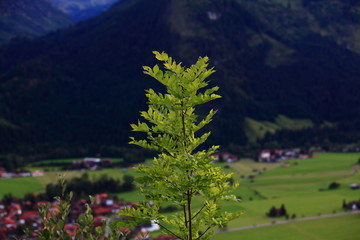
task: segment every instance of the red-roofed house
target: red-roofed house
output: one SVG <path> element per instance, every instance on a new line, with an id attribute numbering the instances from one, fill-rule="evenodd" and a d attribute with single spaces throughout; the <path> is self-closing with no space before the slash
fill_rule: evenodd
<path id="1" fill-rule="evenodd" d="M 39 216 L 38 211 L 24 211 L 24 212 L 19 218 L 19 219 L 23 219 L 27 221 L 30 220 L 37 219 Z"/>
<path id="2" fill-rule="evenodd" d="M 78 228 L 78 226 L 74 224 L 66 224 L 64 228 L 64 229 L 69 235 L 70 236 L 75 237 L 76 235 L 76 231 Z"/>
<path id="3" fill-rule="evenodd" d="M 0 168 L 0 177 L 1 179 L 2 175 L 6 173 L 6 172 L 5 168 L 1 167 Z"/>
<path id="4" fill-rule="evenodd" d="M 94 225 L 95 227 L 102 226 L 105 220 L 106 220 L 105 217 L 101 216 L 98 216 L 94 218 Z"/>
<path id="5" fill-rule="evenodd" d="M 16 220 L 9 216 L 4 218 L 0 221 L 0 223 L 3 225 L 9 230 L 12 230 L 17 228 L 16 221 Z"/>
<path id="6" fill-rule="evenodd" d="M 93 207 L 93 214 L 96 216 L 110 214 L 112 209 L 110 208 L 112 207 Z"/>
<path id="7" fill-rule="evenodd" d="M 22 213 L 22 209 L 20 204 L 16 203 L 10 203 L 12 204 L 7 207 L 8 213 L 9 215 L 13 215 L 13 216 L 17 215 L 21 215 Z"/>

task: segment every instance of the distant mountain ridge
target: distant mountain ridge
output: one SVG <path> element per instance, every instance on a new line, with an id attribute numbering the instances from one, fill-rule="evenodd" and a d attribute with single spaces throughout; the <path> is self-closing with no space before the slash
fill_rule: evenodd
<path id="1" fill-rule="evenodd" d="M 0 44 L 8 41 L 17 36 L 28 37 L 32 38 L 41 36 L 52 31 L 69 26 L 72 22 L 67 16 L 55 7 L 53 5 L 49 0 L 32 0 L 31 2 L 26 0 L 2 0 L 0 3 Z"/>
<path id="2" fill-rule="evenodd" d="M 148 88 L 162 89 L 160 85 L 142 74 L 141 66 L 155 64 L 151 50 L 165 51 L 179 61 L 190 64 L 199 56 L 208 55 L 217 72 L 213 75 L 211 84 L 220 86 L 220 94 L 224 97 L 201 110 L 200 115 L 208 108 L 218 108 L 218 113 L 210 127 L 213 134 L 209 142 L 225 146 L 246 144 L 247 139 L 244 133 L 245 117 L 264 122 L 274 122 L 280 114 L 290 118 L 311 119 L 315 126 L 319 126 L 325 121 L 335 122 L 356 121 L 360 116 L 360 80 L 360 58 L 358 40 L 360 25 L 359 3 L 355 1 L 325 0 L 312 1 L 222 0 L 206 0 L 202 1 L 184 0 L 128 0 L 116 4 L 103 14 L 58 32 L 34 41 L 18 40 L 0 48 L 0 124 L 1 152 L 50 152 L 55 153 L 90 151 L 107 151 L 114 146 L 126 145 L 130 131 L 129 124 L 138 120 L 138 111 L 146 109 L 144 90 Z"/>
<path id="3" fill-rule="evenodd" d="M 70 16 L 72 20 L 77 21 L 88 19 L 88 18 L 93 17 L 99 14 L 107 9 L 114 3 L 122 0 L 51 0 L 57 7 L 69 16 Z"/>

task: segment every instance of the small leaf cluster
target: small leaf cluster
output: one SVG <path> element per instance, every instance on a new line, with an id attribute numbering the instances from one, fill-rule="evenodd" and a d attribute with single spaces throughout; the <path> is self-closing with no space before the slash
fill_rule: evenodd
<path id="1" fill-rule="evenodd" d="M 242 212 L 230 213 L 221 211 L 220 201 L 225 200 L 239 201 L 231 193 L 239 184 L 230 185 L 228 181 L 231 177 L 232 173 L 224 173 L 221 168 L 212 165 L 210 156 L 217 151 L 218 145 L 205 150 L 196 150 L 200 145 L 206 141 L 211 132 L 198 134 L 198 131 L 211 122 L 216 111 L 210 110 L 201 121 L 195 112 L 195 106 L 220 98 L 216 93 L 218 87 L 206 88 L 209 84 L 205 79 L 215 72 L 213 68 L 208 69 L 208 57 L 200 57 L 195 64 L 187 68 L 176 62 L 164 52 L 160 53 L 155 51 L 154 54 L 157 60 L 162 61 L 164 70 L 157 65 L 153 67 L 144 66 L 144 73 L 154 78 L 166 87 L 166 93 L 158 93 L 151 89 L 146 91 L 149 107 L 147 111 L 143 111 L 139 114 L 147 121 L 131 125 L 133 131 L 146 133 L 146 139 L 139 140 L 132 137 L 129 143 L 160 152 L 154 159 L 151 166 L 140 165 L 135 169 L 143 175 L 136 180 L 142 193 L 147 199 L 152 201 L 152 206 L 146 203 L 140 204 L 136 209 L 128 208 L 119 212 L 120 217 L 127 221 L 118 221 L 119 226 L 135 226 L 152 220 L 156 222 L 167 232 L 181 239 L 191 240 L 196 239 L 208 239 L 212 236 L 214 227 L 226 225 L 230 221 L 242 214 Z M 163 204 L 169 202 L 176 205 L 182 211 L 170 217 L 160 214 L 159 210 Z M 198 210 L 193 205 L 193 201 L 196 198 L 204 203 Z"/>

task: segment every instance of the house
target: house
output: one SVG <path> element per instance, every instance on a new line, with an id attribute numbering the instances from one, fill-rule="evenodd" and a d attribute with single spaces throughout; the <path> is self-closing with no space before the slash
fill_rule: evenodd
<path id="1" fill-rule="evenodd" d="M 4 178 L 11 178 L 16 177 L 16 174 L 12 172 L 4 172 L 6 173 L 2 173 L 1 177 Z"/>
<path id="2" fill-rule="evenodd" d="M 225 162 L 230 162 L 228 163 L 233 162 L 234 162 L 238 160 L 238 158 L 236 156 L 229 153 L 226 153 L 222 154 L 222 157 Z"/>
<path id="3" fill-rule="evenodd" d="M 4 218 L 0 221 L 0 223 L 3 225 L 9 230 L 10 229 L 16 229 L 17 227 L 17 225 L 15 219 L 9 216 L 8 216 Z"/>
<path id="4" fill-rule="evenodd" d="M 7 208 L 8 215 L 13 216 L 17 215 L 21 215 L 22 213 L 22 209 L 20 204 L 16 203 L 11 203 Z"/>
<path id="5" fill-rule="evenodd" d="M 30 177 L 31 176 L 31 172 L 27 170 L 23 170 L 18 173 L 16 174 L 20 177 Z"/>
<path id="6" fill-rule="evenodd" d="M 85 169 L 96 170 L 100 167 L 101 163 L 101 159 L 99 158 L 93 158 L 87 157 L 82 160 L 77 160 L 72 162 L 73 166 L 73 168 L 78 169 Z"/>
<path id="7" fill-rule="evenodd" d="M 101 160 L 100 158 L 90 158 L 86 157 L 88 158 L 84 158 L 83 162 L 85 167 L 89 169 L 94 170 L 98 169 L 98 168 L 100 164 Z"/>
<path id="8" fill-rule="evenodd" d="M 105 201 L 105 205 L 108 206 L 113 206 L 114 204 L 114 200 L 108 199 Z"/>
<path id="9" fill-rule="evenodd" d="M 106 215 L 111 213 L 112 211 L 111 207 L 104 207 L 98 206 L 94 206 L 93 208 L 92 206 L 93 214 L 96 216 Z"/>
<path id="10" fill-rule="evenodd" d="M 299 155 L 299 153 L 293 150 L 283 150 L 277 149 L 273 150 L 263 149 L 265 150 L 261 150 L 258 160 L 260 162 L 281 162 L 279 161 L 296 158 L 302 157 L 300 158 L 307 158 L 310 156 L 306 154 L 303 154 Z"/>
<path id="11" fill-rule="evenodd" d="M 64 230 L 67 234 L 68 233 L 69 236 L 74 237 L 76 236 L 76 230 L 78 229 L 78 225 L 70 223 L 69 223 L 64 226 Z"/>
<path id="12" fill-rule="evenodd" d="M 5 168 L 1 167 L 0 168 L 0 179 L 2 176 L 2 174 L 6 173 L 6 172 Z"/>
<path id="13" fill-rule="evenodd" d="M 103 224 L 106 220 L 106 218 L 102 216 L 96 216 L 94 219 L 94 225 L 95 227 L 102 226 Z"/>
<path id="14" fill-rule="evenodd" d="M 104 167 L 110 167 L 112 163 L 112 159 L 110 159 L 106 158 L 108 159 L 103 159 L 102 164 Z"/>
<path id="15" fill-rule="evenodd" d="M 107 193 L 103 193 L 101 194 L 96 194 L 95 197 L 95 203 L 98 205 L 102 204 L 106 205 L 106 201 L 108 200 L 108 195 Z"/>
<path id="16" fill-rule="evenodd" d="M 24 211 L 22 215 L 19 218 L 19 220 L 22 220 L 21 224 L 30 224 L 34 222 L 38 222 L 40 220 L 39 215 L 40 214 L 36 211 Z"/>
<path id="17" fill-rule="evenodd" d="M 82 160 L 86 163 L 100 163 L 101 161 L 101 159 L 99 158 L 91 158 L 87 157 Z"/>
<path id="18" fill-rule="evenodd" d="M 40 177 L 44 175 L 44 171 L 38 170 L 33 171 L 31 174 L 33 177 Z"/>
<path id="19" fill-rule="evenodd" d="M 238 160 L 238 159 L 235 155 L 228 153 L 216 153 L 209 156 L 212 158 L 213 158 L 212 163 L 217 162 L 234 162 Z"/>
<path id="20" fill-rule="evenodd" d="M 299 154 L 298 158 L 302 159 L 306 159 L 310 157 L 309 156 L 308 154 Z"/>
<path id="21" fill-rule="evenodd" d="M 152 232 L 160 230 L 160 228 L 159 224 L 158 224 L 153 220 L 151 220 L 150 223 L 141 225 L 140 227 L 140 231 L 145 232 Z"/>
<path id="22" fill-rule="evenodd" d="M 0 204 L 0 219 L 7 215 L 7 212 L 4 205 Z"/>
<path id="23" fill-rule="evenodd" d="M 266 149 L 265 150 L 261 150 L 260 155 L 258 160 L 260 161 L 258 162 L 270 162 L 271 155 L 271 151 Z"/>

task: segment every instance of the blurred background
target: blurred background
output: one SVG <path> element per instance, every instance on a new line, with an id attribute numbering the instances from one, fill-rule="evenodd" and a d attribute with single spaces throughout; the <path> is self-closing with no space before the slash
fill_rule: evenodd
<path id="1" fill-rule="evenodd" d="M 275 193 L 253 184 L 254 176 L 277 167 L 264 181 L 284 175 L 279 169 L 303 164 L 293 160 L 283 166 L 280 162 L 287 149 L 297 157 L 311 158 L 316 152 L 358 152 L 350 155 L 322 155 L 317 166 L 310 163 L 301 170 L 290 170 L 285 175 L 292 180 L 295 173 L 305 174 L 307 180 L 298 177 L 299 184 L 313 179 L 313 186 L 301 185 L 301 189 L 315 189 L 316 194 L 334 181 L 344 181 L 345 186 L 340 194 L 309 200 L 305 213 L 294 216 L 318 215 L 324 201 L 333 198 L 333 204 L 321 212 L 330 213 L 341 209 L 341 200 L 345 199 L 344 209 L 353 207 L 347 203 L 355 200 L 347 185 L 359 182 L 358 168 L 352 168 L 353 164 L 359 164 L 360 134 L 360 0 L 108 0 L 0 0 L 0 173 L 20 172 L 21 169 L 73 169 L 110 168 L 103 177 L 103 183 L 121 186 L 116 179 L 127 182 L 123 189 L 133 189 L 131 177 L 137 175 L 129 170 L 131 176 L 123 180 L 123 173 L 114 179 L 107 179 L 117 174 L 113 167 L 128 169 L 154 154 L 128 145 L 131 125 L 139 119 L 139 111 L 146 110 L 145 90 L 151 88 L 157 91 L 165 91 L 159 83 L 142 73 L 142 66 L 156 64 L 152 51 L 164 51 L 186 66 L 194 63 L 199 56 L 208 56 L 216 72 L 209 78 L 211 86 L 219 86 L 222 98 L 200 107 L 198 114 L 200 119 L 211 107 L 219 111 L 206 130 L 213 132 L 205 146 L 221 145 L 220 164 L 236 170 L 237 177 L 245 182 L 245 201 L 269 199 L 279 208 L 283 202 L 273 200 L 295 186 L 285 186 Z M 31 180 L 32 192 L 44 192 L 47 184 L 55 183 L 56 173 L 40 173 L 39 181 Z M 27 184 L 12 185 L 1 178 L 2 196 L 10 192 L 19 198 L 28 192 L 20 187 Z M 263 215 L 271 206 L 249 205 L 248 210 L 260 209 Z M 241 158 L 254 159 L 232 165 L 232 155 L 236 161 Z M 73 172 L 69 174 L 85 181 L 90 178 Z M 272 165 L 256 163 L 252 160 L 277 162 Z M 263 219 L 245 222 L 249 224 L 260 223 Z M 319 171 L 324 173 L 322 180 L 317 179 Z M 300 203 L 291 196 L 290 204 Z M 82 195 L 98 194 L 90 190 Z M 325 162 L 334 163 L 329 169 Z M 91 173 L 94 178 L 101 173 Z M 57 162 L 51 159 L 66 159 Z M 104 156 L 112 159 L 100 160 Z M 337 159 L 343 162 L 337 166 Z M 129 201 L 137 198 L 132 196 Z"/>

